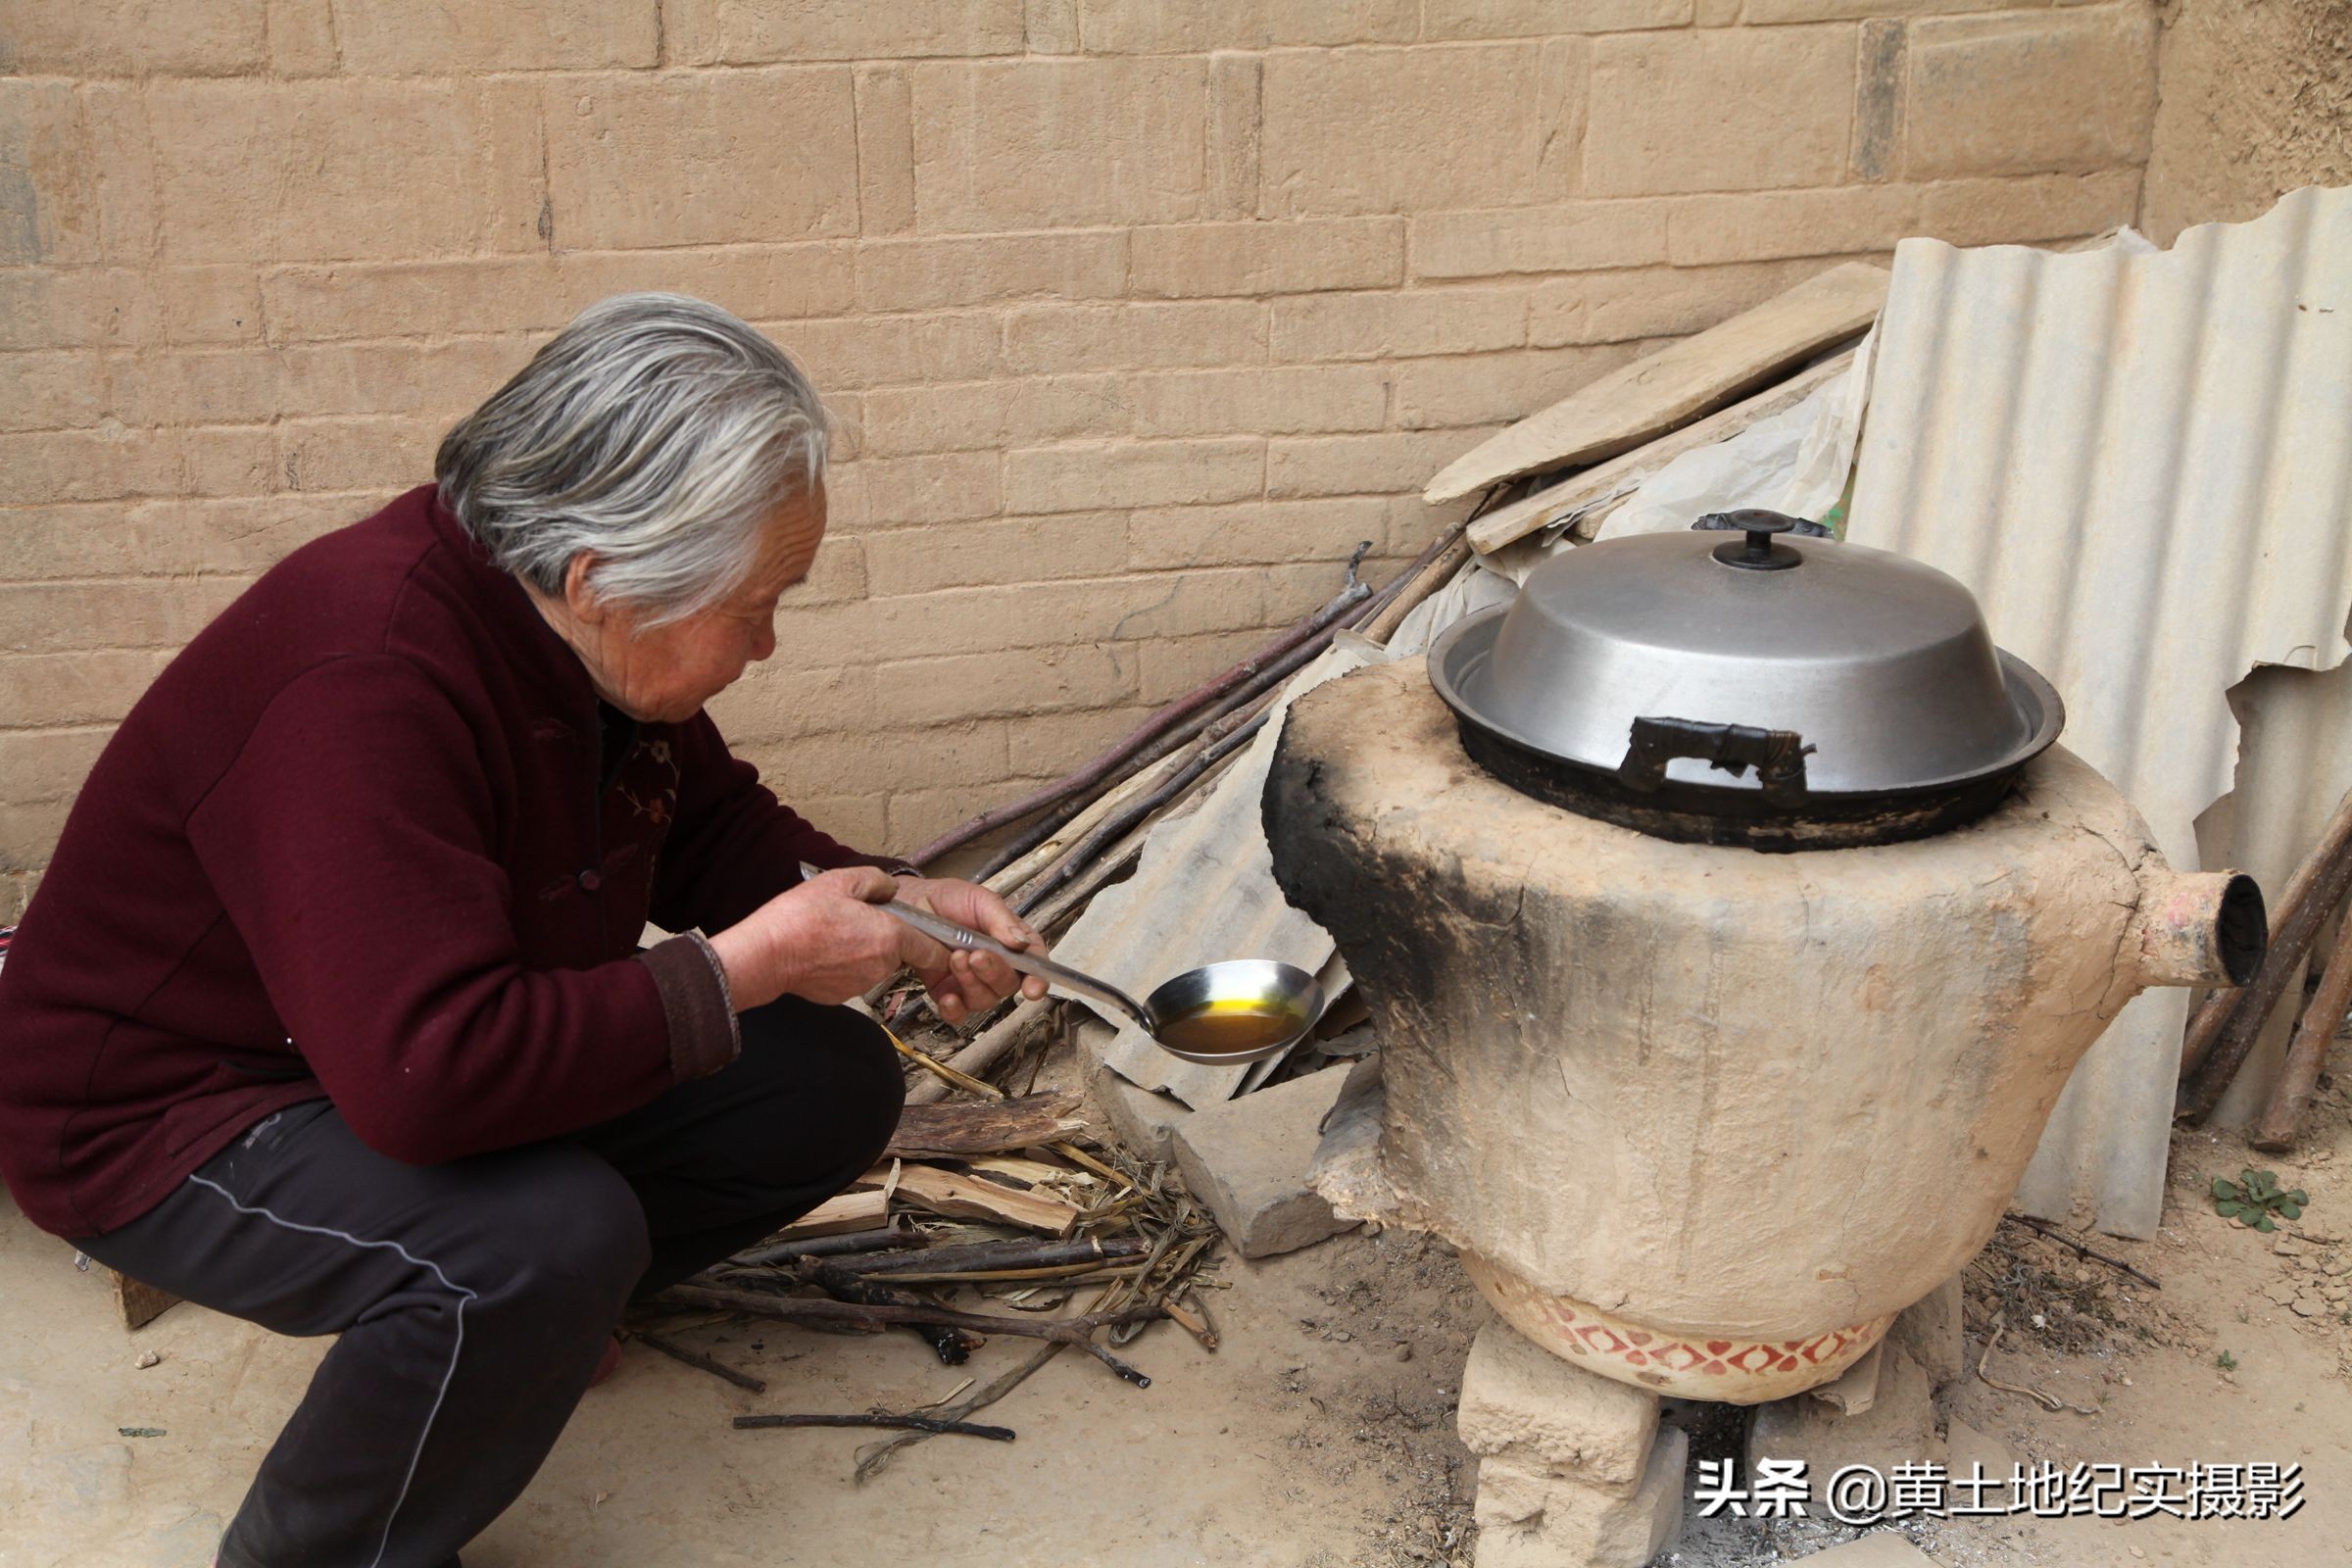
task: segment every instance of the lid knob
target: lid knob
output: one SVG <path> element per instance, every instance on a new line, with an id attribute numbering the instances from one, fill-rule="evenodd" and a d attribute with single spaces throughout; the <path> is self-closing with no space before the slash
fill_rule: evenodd
<path id="1" fill-rule="evenodd" d="M 1727 542 L 1711 552 L 1713 559 L 1729 565 L 1751 570 L 1780 570 L 1801 564 L 1802 553 L 1775 546 L 1773 535 L 1790 532 L 1806 537 L 1830 537 L 1830 530 L 1817 522 L 1763 509 L 1741 509 L 1704 515 L 1692 524 L 1693 530 L 1741 531 L 1745 536 L 1743 542 Z"/>

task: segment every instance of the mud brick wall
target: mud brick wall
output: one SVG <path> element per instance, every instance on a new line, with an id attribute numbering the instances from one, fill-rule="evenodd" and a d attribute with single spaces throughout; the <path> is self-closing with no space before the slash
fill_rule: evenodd
<path id="1" fill-rule="evenodd" d="M 2135 216 L 2154 114 L 2155 16 L 2148 3 L 1972 7 L 1969 0 L 587 0 L 466 6 L 412 0 L 0 0 L 0 919 L 19 907 L 109 729 L 176 648 L 274 558 L 425 478 L 438 435 L 581 305 L 622 288 L 676 288 L 728 305 L 805 359 L 848 424 L 826 555 L 786 614 L 778 657 L 720 701 L 722 722 L 789 796 L 848 840 L 905 851 L 967 811 L 1061 771 L 1333 593 L 1353 544 L 1372 539 L 1374 572 L 1411 556 L 1453 516 L 1416 500 L 1425 476 L 1483 435 L 1670 337 L 1702 327 L 1827 265 L 1924 231 L 1967 242 L 2082 237 Z"/>

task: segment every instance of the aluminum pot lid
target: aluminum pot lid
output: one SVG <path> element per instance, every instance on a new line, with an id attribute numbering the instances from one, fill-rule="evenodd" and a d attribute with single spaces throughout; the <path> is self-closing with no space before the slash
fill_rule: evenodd
<path id="1" fill-rule="evenodd" d="M 1433 684 L 1463 720 L 1529 753 L 1652 790 L 1668 783 L 1762 793 L 1794 805 L 1809 795 L 1857 796 L 1942 789 L 2018 767 L 2056 740 L 2064 710 L 2052 687 L 2022 662 L 1994 648 L 1976 600 L 1956 579 L 1904 556 L 1831 539 L 1817 524 L 1749 510 L 1704 517 L 1690 532 L 1628 536 L 1574 548 L 1536 568 L 1511 604 L 1459 620 L 1430 650 Z"/>

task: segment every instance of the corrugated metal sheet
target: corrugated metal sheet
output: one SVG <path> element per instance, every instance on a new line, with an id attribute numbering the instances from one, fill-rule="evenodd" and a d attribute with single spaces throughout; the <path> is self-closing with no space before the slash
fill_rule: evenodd
<path id="1" fill-rule="evenodd" d="M 1288 704 L 1305 691 L 1379 658 L 1353 639 L 1311 662 L 1286 686 L 1274 716 L 1189 814 L 1163 821 L 1151 832 L 1134 876 L 1096 895 L 1081 917 L 1053 947 L 1055 957 L 1140 997 L 1165 979 L 1198 965 L 1237 957 L 1272 958 L 1319 973 L 1334 959 L 1335 944 L 1321 927 L 1286 903 L 1275 881 L 1259 805 Z M 1083 1003 L 1119 1032 L 1104 1054 L 1106 1063 L 1131 1081 L 1199 1106 L 1226 1100 L 1272 1069 L 1272 1061 L 1251 1066 L 1193 1064 L 1161 1051 L 1125 1015 Z"/>
<path id="2" fill-rule="evenodd" d="M 1896 548 L 1958 575 L 1982 600 L 1996 639 L 2050 676 L 2070 705 L 2065 741 L 2133 799 L 2176 865 L 2198 864 L 2195 818 L 2231 785 L 2239 735 L 2227 691 L 2260 663 L 2325 670 L 2343 662 L 2352 590 L 2352 192 L 2303 190 L 2253 222 L 2189 229 L 2169 253 L 2134 254 L 2120 247 L 2064 256 L 2011 246 L 1963 251 L 1928 239 L 1903 241 L 1882 319 L 1848 530 L 1854 540 Z M 2185 992 L 2150 992 L 2127 1010 L 2075 1074 L 2019 1198 L 2030 1211 L 2058 1218 L 2086 1203 L 2110 1232 L 2146 1236 L 2158 1220 Z"/>

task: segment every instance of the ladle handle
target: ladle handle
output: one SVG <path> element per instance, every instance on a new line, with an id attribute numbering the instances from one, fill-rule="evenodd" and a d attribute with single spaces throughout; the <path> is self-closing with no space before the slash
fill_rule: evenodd
<path id="1" fill-rule="evenodd" d="M 1147 1034 L 1156 1035 L 1157 1024 L 1148 1009 L 1121 991 L 1090 975 L 1034 953 L 1013 949 L 983 934 L 917 906 L 894 900 L 875 906 L 948 947 L 995 954 L 1019 972 L 1035 975 L 1116 1009 L 1132 1017 Z M 804 863 L 803 873 L 810 877 L 821 874 L 820 869 Z"/>

